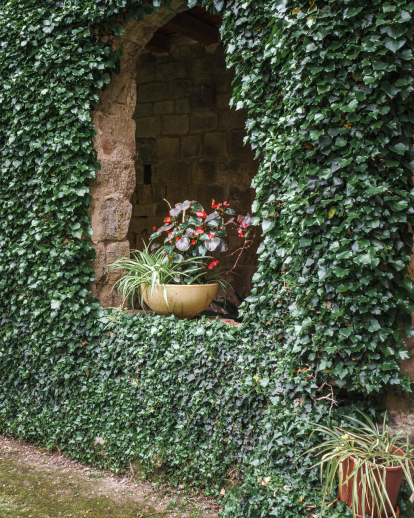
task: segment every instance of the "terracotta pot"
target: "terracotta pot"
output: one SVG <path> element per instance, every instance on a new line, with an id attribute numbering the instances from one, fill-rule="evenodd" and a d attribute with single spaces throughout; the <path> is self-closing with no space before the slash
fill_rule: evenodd
<path id="1" fill-rule="evenodd" d="M 151 294 L 151 286 L 147 285 L 140 285 L 141 294 L 144 290 L 144 302 L 156 313 L 160 315 L 165 315 L 172 314 L 181 319 L 191 319 L 208 307 L 216 295 L 218 288 L 218 283 L 216 283 L 201 285 L 166 285 L 167 304 L 164 295 L 164 291 L 162 286 L 158 286 Z"/>
<path id="2" fill-rule="evenodd" d="M 384 469 L 386 472 L 386 491 L 392 506 L 386 501 L 385 506 L 386 510 L 380 514 L 374 505 L 372 495 L 367 491 L 365 502 L 365 513 L 370 516 L 374 517 L 387 518 L 393 516 L 393 510 L 399 513 L 399 508 L 395 506 L 403 477 L 403 469 L 398 466 L 396 467 L 379 467 L 381 475 L 375 472 L 375 476 L 379 482 L 379 477 L 382 476 Z M 347 484 L 344 483 L 339 489 L 339 497 L 341 501 L 346 502 L 347 505 L 352 508 L 353 494 L 353 482 L 354 478 L 352 475 Z M 349 473 L 353 471 L 356 459 L 350 456 L 349 460 L 342 463 L 344 480 L 346 480 Z M 359 473 L 357 481 L 358 493 L 358 508 L 355 509 L 362 514 L 362 486 L 360 486 L 361 476 Z M 393 452 L 403 454 L 403 452 L 394 446 Z"/>

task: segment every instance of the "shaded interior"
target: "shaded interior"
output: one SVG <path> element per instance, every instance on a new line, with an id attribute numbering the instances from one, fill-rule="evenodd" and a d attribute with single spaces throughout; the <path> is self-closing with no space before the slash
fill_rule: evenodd
<path id="1" fill-rule="evenodd" d="M 259 167 L 248 144 L 244 146 L 246 111 L 229 108 L 234 72 L 226 69 L 224 48 L 219 38 L 218 27 L 221 21 L 219 17 L 209 14 L 202 8 L 198 7 L 174 18 L 157 31 L 140 58 L 136 75 L 137 101 L 134 117 L 136 124 L 136 187 L 132 198 L 133 210 L 128 237 L 132 249 L 141 249 L 143 241 L 147 242 L 155 227 L 160 227 L 169 209 L 165 199 L 172 205 L 188 199 L 200 202 L 208 213 L 212 211 L 212 200 L 219 202 L 227 201 L 238 214 L 244 215 L 251 212 L 251 205 L 254 199 L 254 190 L 249 186 Z M 257 243 L 243 253 L 234 272 L 226 276 L 238 294 L 244 297 L 250 293 L 252 276 L 256 268 Z M 229 254 L 238 249 L 243 243 L 235 228 L 229 231 Z M 220 258 L 220 266 L 232 267 L 238 254 Z M 229 299 L 238 303 L 238 298 L 228 292 Z"/>

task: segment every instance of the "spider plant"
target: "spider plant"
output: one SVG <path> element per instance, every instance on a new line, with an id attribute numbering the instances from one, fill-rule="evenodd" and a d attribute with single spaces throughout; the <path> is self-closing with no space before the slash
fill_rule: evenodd
<path id="1" fill-rule="evenodd" d="M 388 516 L 390 509 L 396 518 L 395 511 L 389 497 L 386 486 L 387 472 L 384 468 L 395 467 L 400 467 L 410 488 L 414 493 L 414 485 L 410 467 L 413 469 L 414 451 L 411 447 L 408 435 L 403 436 L 403 432 L 391 434 L 386 421 L 386 413 L 381 427 L 376 424 L 365 414 L 358 410 L 365 421 L 349 416 L 342 416 L 355 423 L 345 430 L 337 426 L 330 428 L 316 424 L 311 434 L 318 432 L 329 438 L 305 453 L 317 452 L 315 456 L 321 459 L 311 467 L 319 466 L 321 471 L 321 482 L 325 470 L 325 485 L 321 508 L 321 518 L 327 494 L 331 492 L 336 482 L 336 474 L 339 480 L 339 489 L 341 494 L 345 486 L 348 495 L 352 493 L 352 508 L 354 518 L 357 513 L 364 515 L 366 511 L 366 502 L 368 502 L 368 511 L 375 515 L 374 509 L 378 516 Z"/>
<path id="2" fill-rule="evenodd" d="M 197 273 L 203 268 L 195 262 L 193 257 L 177 263 L 171 262 L 165 252 L 161 249 L 151 252 L 148 246 L 144 244 L 144 249 L 131 251 L 132 258 L 121 258 L 110 265 L 108 269 L 117 270 L 123 270 L 123 274 L 114 285 L 118 287 L 118 291 L 121 296 L 123 305 L 129 298 L 132 308 L 135 296 L 138 295 L 141 307 L 145 309 L 144 296 L 144 290 L 140 290 L 140 285 L 147 285 L 151 286 L 151 295 L 158 286 L 162 286 L 165 300 L 167 303 L 166 285 L 171 283 L 182 284 L 186 284 L 185 279 Z"/>

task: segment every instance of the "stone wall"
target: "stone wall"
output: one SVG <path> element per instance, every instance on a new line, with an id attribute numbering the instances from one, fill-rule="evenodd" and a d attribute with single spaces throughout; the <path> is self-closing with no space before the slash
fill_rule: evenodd
<path id="1" fill-rule="evenodd" d="M 179 13 L 187 10 L 187 2 L 180 0 L 173 0 L 171 9 L 163 8 L 140 21 L 132 20 L 126 24 L 124 34 L 113 38 L 109 36 L 101 39 L 111 44 L 113 49 L 123 49 L 119 74 L 113 74 L 110 82 L 101 94 L 92 114 L 97 133 L 94 144 L 101 167 L 90 185 L 92 200 L 90 207 L 90 216 L 93 233 L 92 243 L 96 251 L 96 258 L 93 263 L 96 279 L 91 286 L 91 293 L 99 299 L 104 307 L 118 306 L 120 302 L 116 290 L 112 289 L 120 273 L 108 273 L 107 266 L 120 257 L 129 256 L 130 246 L 127 235 L 132 213 L 132 207 L 130 200 L 135 188 L 135 156 L 136 152 L 135 135 L 136 126 L 133 118 L 136 102 L 136 76 L 141 54 L 157 29 Z"/>
<path id="2" fill-rule="evenodd" d="M 247 115 L 243 110 L 229 109 L 234 73 L 226 69 L 223 45 L 204 45 L 177 34 L 173 37 L 171 53 L 159 55 L 148 52 L 141 55 L 136 75 L 137 101 L 134 116 L 136 124 L 136 155 L 135 160 L 136 186 L 132 199 L 133 211 L 128 236 L 131 248 L 142 248 L 142 240 L 148 240 L 154 226 L 159 227 L 169 210 L 164 197 L 173 205 L 186 199 L 199 201 L 209 213 L 213 197 L 218 202 L 228 201 L 237 213 L 244 214 L 250 212 L 255 191 L 249 187 L 258 167 L 250 147 L 243 145 Z M 250 291 L 251 279 L 256 267 L 255 248 L 246 251 L 236 270 L 238 275 L 231 276 L 231 282 L 240 294 L 247 295 Z M 243 240 L 233 231 L 230 240 L 230 252 L 239 247 Z M 226 258 L 221 264 L 232 265 L 232 258 Z"/>

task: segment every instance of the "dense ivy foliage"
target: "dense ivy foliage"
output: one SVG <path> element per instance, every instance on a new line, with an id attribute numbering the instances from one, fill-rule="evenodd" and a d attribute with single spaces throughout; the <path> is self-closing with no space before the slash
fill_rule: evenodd
<path id="1" fill-rule="evenodd" d="M 98 166 L 92 144 L 94 132 L 90 111 L 120 57 L 95 38 L 94 26 L 103 23 L 118 33 L 128 15 L 140 19 L 160 7 L 160 0 L 145 2 L 104 1 L 1 0 L 0 5 L 0 248 L 0 340 L 0 430 L 58 447 L 74 457 L 121 470 L 138 457 L 149 470 L 161 462 L 168 466 L 172 481 L 196 486 L 217 494 L 236 474 L 237 484 L 223 499 L 222 517 L 306 516 L 321 496 L 310 458 L 295 459 L 306 449 L 311 421 L 339 422 L 341 413 L 353 413 L 353 404 L 375 413 L 387 389 L 408 390 L 408 380 L 399 373 L 397 360 L 407 358 L 402 335 L 411 336 L 412 286 L 407 274 L 412 242 L 407 223 L 413 223 L 411 63 L 413 56 L 412 3 L 405 0 L 349 0 L 298 2 L 291 0 L 214 0 L 208 5 L 223 16 L 223 35 L 229 64 L 237 70 L 233 105 L 249 109 L 249 143 L 257 150 L 262 164 L 255 180 L 257 222 L 262 225 L 264 237 L 254 291 L 244 310 L 245 323 L 238 330 L 217 322 L 184 322 L 169 318 L 124 315 L 110 321 L 86 289 L 94 275 L 88 262 L 91 258 L 88 184 Z M 330 507 L 331 517 L 347 514 L 342 506 Z M 95 445 L 95 437 L 104 438 L 104 446 Z M 407 516 L 405 502 L 400 502 L 403 516 Z"/>

